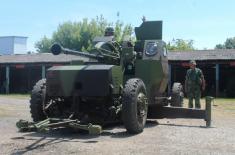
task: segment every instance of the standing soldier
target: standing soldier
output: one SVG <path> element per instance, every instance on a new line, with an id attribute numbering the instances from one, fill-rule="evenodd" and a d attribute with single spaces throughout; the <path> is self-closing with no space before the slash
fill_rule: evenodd
<path id="1" fill-rule="evenodd" d="M 202 72 L 199 68 L 196 68 L 196 62 L 193 60 L 192 59 L 189 63 L 190 65 L 190 69 L 187 70 L 186 78 L 185 83 L 185 90 L 188 96 L 189 102 L 188 106 L 190 107 L 188 108 L 193 108 L 193 97 L 195 100 L 195 107 L 199 109 L 201 108 L 200 102 L 201 94 L 201 88 L 204 92 L 205 88 L 205 81 L 204 76 Z"/>

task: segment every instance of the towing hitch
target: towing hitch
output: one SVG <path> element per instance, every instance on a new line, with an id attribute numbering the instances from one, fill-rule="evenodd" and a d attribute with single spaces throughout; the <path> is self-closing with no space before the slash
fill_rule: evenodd
<path id="1" fill-rule="evenodd" d="M 198 109 L 179 107 L 166 106 L 160 107 L 155 107 L 149 108 L 148 118 L 152 119 L 161 118 L 187 118 L 200 119 L 204 119 L 206 122 L 206 127 L 211 127 L 211 102 L 212 102 L 214 98 L 210 96 L 206 96 L 205 99 L 206 104 L 205 109 Z"/>
<path id="2" fill-rule="evenodd" d="M 96 135 L 98 135 L 102 133 L 102 127 L 99 125 L 93 125 L 90 123 L 86 125 L 80 124 L 80 122 L 79 120 L 65 119 L 52 118 L 48 118 L 44 120 L 36 123 L 35 122 L 31 122 L 24 120 L 19 120 L 16 124 L 16 125 L 19 130 L 19 132 L 30 132 L 34 131 L 41 132 L 46 132 L 52 129 L 54 129 L 62 127 L 69 127 L 75 129 L 85 130 L 89 132 L 89 134 Z"/>

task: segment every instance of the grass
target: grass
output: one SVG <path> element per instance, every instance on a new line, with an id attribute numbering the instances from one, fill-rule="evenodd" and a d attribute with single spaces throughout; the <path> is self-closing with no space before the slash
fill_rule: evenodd
<path id="1" fill-rule="evenodd" d="M 28 99 L 30 96 L 30 94 L 1 94 L 0 97 L 7 97 L 15 99 Z"/>
<path id="2" fill-rule="evenodd" d="M 213 102 L 212 100 L 212 107 L 213 113 L 219 116 L 223 116 L 230 115 L 228 116 L 235 115 L 235 98 L 215 98 Z M 205 98 L 202 98 L 201 101 L 202 108 L 205 108 Z M 187 107 L 188 105 L 188 99 L 185 98 L 184 101 L 184 106 Z"/>
<path id="3" fill-rule="evenodd" d="M 218 109 L 230 112 L 235 114 L 235 99 L 231 99 L 219 98 L 220 99 L 216 99 L 214 103 L 215 106 L 218 106 Z"/>
<path id="4" fill-rule="evenodd" d="M 29 94 L 9 94 L 5 95 L 1 94 L 0 97 L 0 119 L 1 117 L 16 116 L 18 112 L 24 111 L 25 108 L 25 104 L 18 104 L 14 103 L 14 101 L 15 99 L 17 103 L 24 102 L 26 102 L 24 101 L 20 101 L 22 100 L 26 100 L 27 103 L 27 100 L 29 100 L 30 96 Z"/>
<path id="5" fill-rule="evenodd" d="M 0 117 L 8 116 L 8 115 L 7 111 L 3 108 L 0 107 Z"/>

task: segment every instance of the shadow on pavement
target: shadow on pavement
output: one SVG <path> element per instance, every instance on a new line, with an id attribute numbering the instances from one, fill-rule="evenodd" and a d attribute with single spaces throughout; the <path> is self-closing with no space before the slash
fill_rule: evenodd
<path id="1" fill-rule="evenodd" d="M 211 128 L 215 128 L 213 127 L 200 126 L 190 125 L 184 125 L 169 123 L 170 124 L 166 123 L 159 123 L 159 125 L 168 126 L 172 126 L 183 127 L 196 128 L 204 128 L 206 129 Z"/>
<path id="2" fill-rule="evenodd" d="M 145 127 L 146 128 L 151 128 L 156 126 L 159 125 L 158 121 L 156 120 L 147 120 Z"/>
<path id="3" fill-rule="evenodd" d="M 129 134 L 124 127 L 124 126 L 119 123 L 117 124 L 113 124 L 105 127 L 103 131 L 100 135 L 89 135 L 87 132 L 83 131 L 74 131 L 73 129 L 65 128 L 54 129 L 50 131 L 47 133 L 42 133 L 34 132 L 26 133 L 22 136 L 18 137 L 13 137 L 10 139 L 15 140 L 21 140 L 23 143 L 23 140 L 30 141 L 32 141 L 32 143 L 25 147 L 21 149 L 18 149 L 17 152 L 12 153 L 12 155 L 24 154 L 34 150 L 45 146 L 52 145 L 63 142 L 70 142 L 91 143 L 98 143 L 100 139 L 98 138 L 104 136 L 109 136 L 112 138 L 126 138 L 130 137 L 135 136 L 137 136 L 133 134 Z M 158 125 L 158 122 L 154 120 L 148 120 L 145 127 L 148 128 L 154 127 Z"/>
<path id="4" fill-rule="evenodd" d="M 17 151 L 11 154 L 14 155 L 20 155 L 31 152 L 32 151 L 37 149 L 42 148 L 45 146 L 53 145 L 58 143 L 67 142 L 71 142 L 90 143 L 96 143 L 99 141 L 95 140 L 90 140 L 90 139 L 98 137 L 100 135 L 96 136 L 92 135 L 85 134 L 87 133 L 76 132 L 73 130 L 66 128 L 58 128 L 60 129 L 55 129 L 50 131 L 47 133 L 43 133 L 33 132 L 27 133 L 20 137 L 14 137 L 10 139 L 15 140 L 21 140 L 22 143 L 24 143 L 24 141 L 33 141 L 29 145 L 23 148 L 16 150 Z"/>
<path id="5" fill-rule="evenodd" d="M 30 139 L 31 140 L 35 141 L 34 142 L 22 149 L 20 149 L 10 155 L 22 155 L 29 152 L 40 148 L 46 146 L 59 143 L 63 142 L 67 142 L 71 140 L 69 139 L 53 138 L 47 139 L 49 138 L 45 136 L 43 137 L 42 137 L 38 139 Z M 28 140 L 28 139 L 24 139 L 27 140 Z"/>

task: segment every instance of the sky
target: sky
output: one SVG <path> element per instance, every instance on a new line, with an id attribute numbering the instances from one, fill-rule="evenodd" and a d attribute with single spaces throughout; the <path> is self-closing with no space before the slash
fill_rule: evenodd
<path id="1" fill-rule="evenodd" d="M 138 26 L 142 23 L 141 19 L 144 14 L 147 20 L 163 20 L 163 40 L 167 42 L 176 39 L 194 40 L 194 47 L 198 49 L 210 49 L 214 48 L 216 44 L 224 42 L 228 37 L 235 37 L 235 0 L 123 0 L 43 0 L 0 0 L 0 36 L 28 36 L 27 49 L 29 51 L 35 51 L 34 44 L 44 36 L 51 37 L 52 33 L 56 30 L 58 25 L 66 21 L 80 21 L 84 18 L 91 19 L 101 15 L 110 22 L 114 22 L 118 19 L 126 24 L 130 24 L 134 27 Z M 119 17 L 117 17 L 117 12 L 119 12 Z"/>

